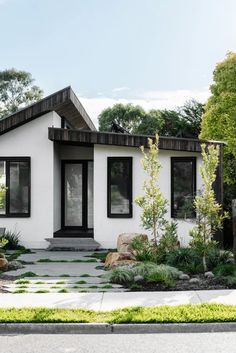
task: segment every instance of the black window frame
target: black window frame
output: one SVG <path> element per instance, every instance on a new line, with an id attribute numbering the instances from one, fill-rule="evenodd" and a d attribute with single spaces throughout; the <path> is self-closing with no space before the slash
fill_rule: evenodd
<path id="1" fill-rule="evenodd" d="M 7 186 L 6 195 L 6 205 L 5 214 L 0 214 L 0 218 L 26 218 L 30 217 L 31 213 L 31 158 L 29 157 L 0 157 L 0 161 L 4 161 L 6 164 L 6 188 Z M 10 191 L 11 193 L 10 186 L 10 162 L 27 162 L 29 167 L 29 182 L 28 203 L 28 212 L 26 213 L 11 213 L 10 210 Z"/>
<path id="2" fill-rule="evenodd" d="M 193 157 L 188 156 L 190 157 L 185 156 L 187 157 L 171 157 L 171 218 L 176 219 L 185 219 L 179 217 L 175 214 L 174 205 L 174 164 L 177 162 L 192 162 L 192 180 L 193 198 L 196 194 L 196 181 L 197 177 L 196 162 L 196 157 L 192 156 Z M 193 215 L 193 217 L 187 219 L 195 219 L 196 217 L 196 213 L 194 210 Z"/>
<path id="3" fill-rule="evenodd" d="M 110 218 L 132 218 L 133 216 L 133 164 L 133 158 L 131 157 L 107 157 L 107 217 Z M 129 209 L 129 213 L 125 214 L 121 214 L 113 213 L 111 211 L 111 165 L 113 161 L 125 161 L 129 163 L 129 168 L 130 172 L 128 185 L 128 189 Z"/>

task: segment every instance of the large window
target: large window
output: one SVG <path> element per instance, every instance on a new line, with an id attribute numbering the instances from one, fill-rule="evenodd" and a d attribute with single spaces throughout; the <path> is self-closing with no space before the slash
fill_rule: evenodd
<path id="1" fill-rule="evenodd" d="M 196 191 L 196 157 L 172 157 L 171 160 L 171 218 L 195 218 L 195 213 L 193 205 L 193 202 Z"/>
<path id="2" fill-rule="evenodd" d="M 132 157 L 108 157 L 108 217 L 121 218 L 132 218 Z"/>
<path id="3" fill-rule="evenodd" d="M 30 157 L 12 157 L 6 158 L 0 157 L 0 217 L 26 217 L 30 216 Z"/>

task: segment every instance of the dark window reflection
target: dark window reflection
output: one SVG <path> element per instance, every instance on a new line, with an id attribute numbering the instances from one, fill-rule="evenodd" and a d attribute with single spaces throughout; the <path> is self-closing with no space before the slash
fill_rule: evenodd
<path id="1" fill-rule="evenodd" d="M 196 165 L 195 158 L 172 158 L 172 217 L 177 218 L 195 218 L 195 213 L 193 205 L 193 202 L 195 194 Z"/>

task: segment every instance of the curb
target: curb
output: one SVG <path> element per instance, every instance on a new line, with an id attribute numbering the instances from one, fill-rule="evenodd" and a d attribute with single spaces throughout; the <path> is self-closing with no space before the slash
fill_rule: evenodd
<path id="1" fill-rule="evenodd" d="M 226 323 L 185 323 L 163 324 L 126 324 L 86 323 L 87 324 L 79 323 L 0 323 L 0 335 L 3 334 L 136 334 L 169 333 L 188 333 L 221 332 L 236 332 L 236 322 L 230 322 Z"/>

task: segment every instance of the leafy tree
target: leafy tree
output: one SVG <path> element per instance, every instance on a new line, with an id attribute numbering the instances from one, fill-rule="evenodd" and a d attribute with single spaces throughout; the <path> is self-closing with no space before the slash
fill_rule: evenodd
<path id="1" fill-rule="evenodd" d="M 235 190 L 236 178 L 236 102 L 236 53 L 229 52 L 223 61 L 217 64 L 213 74 L 214 83 L 210 87 L 211 92 L 212 94 L 205 107 L 205 113 L 203 114 L 200 138 L 207 139 L 222 140 L 227 142 L 227 144 L 224 148 L 224 180 L 227 185 L 232 185 Z"/>
<path id="2" fill-rule="evenodd" d="M 192 100 L 187 101 L 183 106 L 179 108 L 179 113 L 181 118 L 182 124 L 182 135 L 185 137 L 194 137 L 198 138 L 198 137 L 200 133 L 201 122 L 202 116 L 204 112 L 204 108 L 203 104 L 199 102 L 194 99 L 190 99 Z"/>
<path id="3" fill-rule="evenodd" d="M 158 159 L 158 144 L 159 138 L 157 134 L 155 143 L 152 139 L 148 139 L 149 149 L 147 153 L 146 153 L 143 146 L 141 146 L 141 150 L 143 155 L 143 158 L 141 162 L 144 170 L 148 176 L 143 185 L 144 195 L 137 197 L 135 201 L 138 206 L 142 208 L 142 213 L 141 218 L 144 229 L 151 229 L 154 239 L 154 243 L 157 247 L 158 240 L 161 236 L 160 231 L 162 231 L 166 224 L 165 215 L 167 211 L 166 209 L 167 201 L 163 196 L 160 189 L 157 185 L 157 183 L 161 167 L 161 165 Z"/>
<path id="4" fill-rule="evenodd" d="M 113 122 L 114 122 L 130 132 L 133 133 L 139 125 L 141 121 L 143 116 L 147 113 L 139 106 L 134 106 L 131 104 L 124 105 L 122 104 L 115 104 L 113 107 L 105 109 L 99 116 L 98 120 L 99 124 L 99 131 L 110 131 Z"/>
<path id="5" fill-rule="evenodd" d="M 33 85 L 34 80 L 30 73 L 12 68 L 6 70 L 0 71 L 0 119 L 10 114 L 15 112 L 19 109 L 26 105 L 30 104 L 40 99 L 43 95 L 43 91 L 37 86 Z"/>
<path id="6" fill-rule="evenodd" d="M 221 205 L 216 200 L 213 185 L 216 179 L 216 170 L 218 165 L 219 155 L 219 146 L 210 145 L 206 150 L 206 144 L 201 144 L 203 163 L 200 168 L 200 172 L 203 183 L 203 188 L 198 195 L 195 196 L 194 204 L 197 216 L 197 224 L 190 233 L 193 238 L 190 244 L 194 248 L 199 252 L 202 257 L 204 271 L 207 271 L 206 253 L 209 247 L 215 244 L 212 239 L 216 231 L 222 229 L 222 222 L 227 215 L 222 213 Z"/>
<path id="7" fill-rule="evenodd" d="M 197 138 L 200 130 L 200 121 L 203 108 L 202 104 L 194 100 L 192 100 L 176 110 L 151 110 L 147 112 L 139 106 L 134 106 L 130 104 L 125 105 L 121 104 L 117 104 L 110 108 L 105 109 L 99 116 L 99 131 L 111 131 L 112 123 L 118 124 L 126 130 L 131 133 L 137 134 L 152 135 L 158 134 L 164 136 L 195 137 Z"/>

